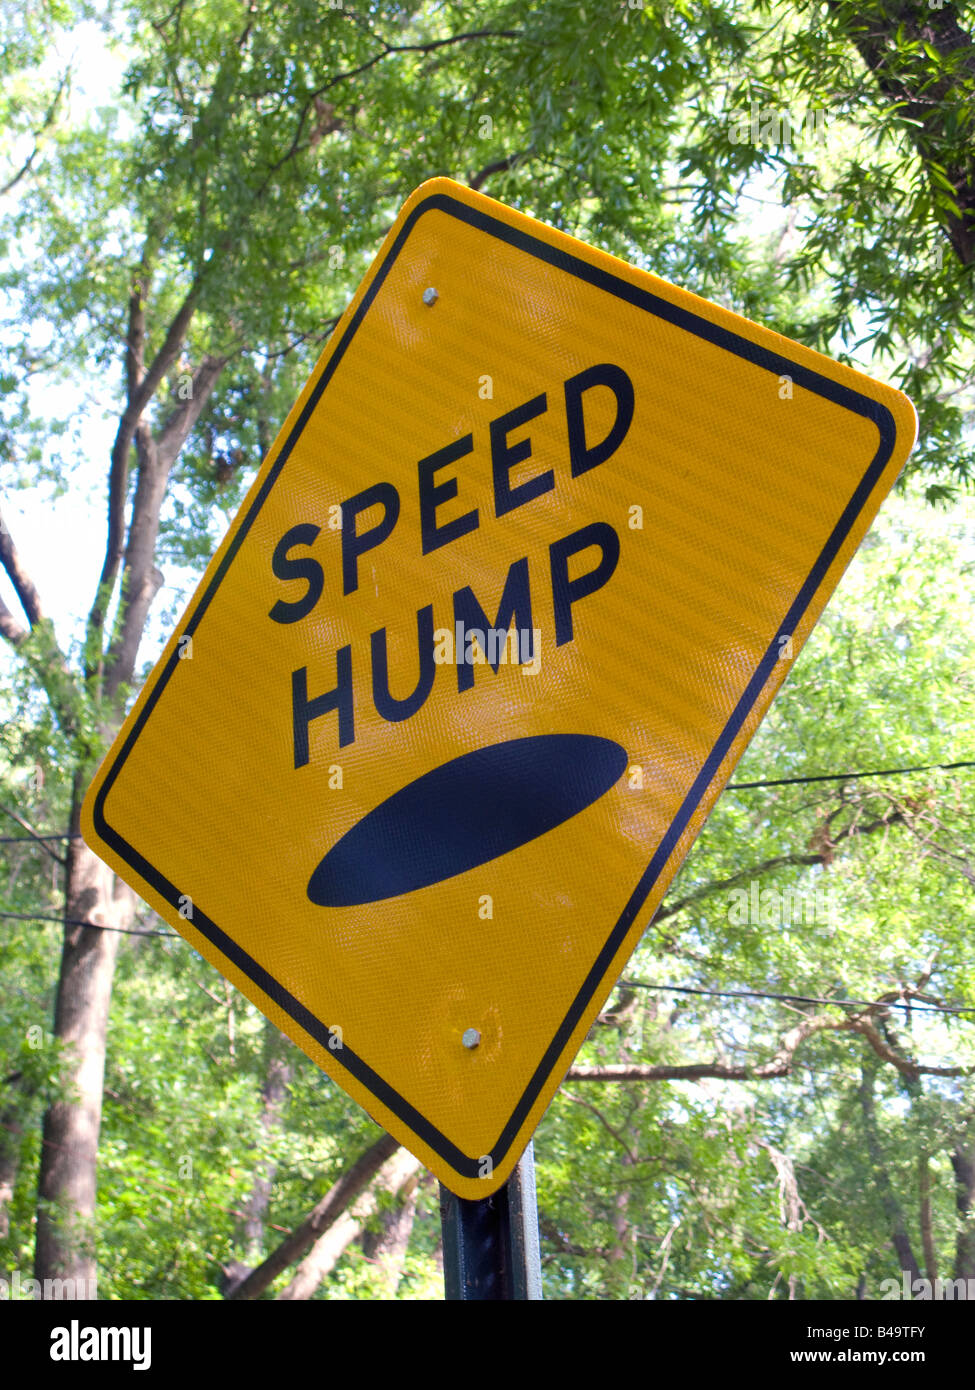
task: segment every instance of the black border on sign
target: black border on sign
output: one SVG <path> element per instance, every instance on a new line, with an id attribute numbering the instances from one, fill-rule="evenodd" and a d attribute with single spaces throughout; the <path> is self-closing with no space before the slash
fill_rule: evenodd
<path id="1" fill-rule="evenodd" d="M 880 433 L 879 447 L 732 714 L 627 903 L 512 1114 L 489 1153 L 496 1169 L 504 1160 L 525 1119 L 662 870 L 763 689 L 780 654 L 780 639 L 793 634 L 891 457 L 896 439 L 896 424 L 889 410 L 878 402 L 704 318 L 530 233 L 445 193 L 432 193 L 415 207 L 399 231 L 214 574 L 191 613 L 181 635 L 193 635 L 296 444 L 418 219 L 436 209 L 723 349 L 777 376 L 787 375 L 805 389 L 874 423 Z M 178 912 L 182 894 L 106 821 L 104 802 L 179 660 L 178 648 L 171 655 L 94 800 L 93 821 L 100 837 Z M 344 1043 L 329 1054 L 461 1176 L 472 1179 L 480 1175 L 479 1158 L 465 1154 Z M 193 926 L 323 1048 L 329 1049 L 330 1030 L 194 904 Z"/>

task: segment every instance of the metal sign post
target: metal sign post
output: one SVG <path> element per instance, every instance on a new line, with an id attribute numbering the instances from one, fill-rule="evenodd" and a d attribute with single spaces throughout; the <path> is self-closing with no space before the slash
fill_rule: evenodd
<path id="1" fill-rule="evenodd" d="M 500 1300 L 531 1301 L 542 1300 L 541 1275 L 533 1149 L 530 1142 L 507 1183 L 493 1194 L 481 1199 L 460 1198 L 440 1185 L 445 1297 L 448 1301 Z"/>

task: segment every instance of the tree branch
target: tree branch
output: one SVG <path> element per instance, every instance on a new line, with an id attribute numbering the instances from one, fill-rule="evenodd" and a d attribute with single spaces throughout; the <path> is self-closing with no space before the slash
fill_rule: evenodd
<path id="1" fill-rule="evenodd" d="M 156 437 L 157 446 L 161 462 L 169 469 L 181 450 L 182 446 L 201 413 L 216 384 L 221 371 L 230 359 L 228 355 L 212 355 L 206 354 L 192 376 L 187 394 L 172 411 Z"/>
<path id="2" fill-rule="evenodd" d="M 7 638 L 23 657 L 38 683 L 45 693 L 52 711 L 62 732 L 68 739 L 76 737 L 83 726 L 82 713 L 84 695 L 58 644 L 53 626 L 47 618 L 42 618 L 32 630 L 22 629 L 0 601 L 0 633 Z M 85 750 L 81 757 L 88 756 Z"/>
<path id="3" fill-rule="evenodd" d="M 164 579 L 155 562 L 160 516 L 172 466 L 186 438 L 203 409 L 229 357 L 207 355 L 194 373 L 187 397 L 176 405 L 157 438 L 153 436 L 147 422 L 141 421 L 136 430 L 135 439 L 139 460 L 139 473 L 130 522 L 122 572 L 122 595 L 110 649 L 105 660 L 104 693 L 111 699 L 131 680 L 150 607 Z"/>
<path id="4" fill-rule="evenodd" d="M 318 1238 L 346 1209 L 372 1180 L 381 1167 L 399 1148 L 397 1141 L 385 1133 L 339 1178 L 298 1227 L 251 1273 L 227 1292 L 227 1300 L 242 1301 L 255 1299 L 270 1285 L 277 1276 L 307 1253 Z"/>
<path id="5" fill-rule="evenodd" d="M 611 1124 L 597 1107 L 584 1099 L 568 1091 L 563 1090 L 562 1093 L 566 1099 L 587 1109 L 619 1145 L 632 1165 L 637 1164 L 637 1158 L 623 1134 Z"/>
<path id="6" fill-rule="evenodd" d="M 197 272 L 191 285 L 170 324 L 163 342 L 141 380 L 125 412 L 126 417 L 131 417 L 133 431 L 144 410 L 160 385 L 165 375 L 177 357 L 195 312 L 207 270 L 214 263 L 213 258 Z"/>
<path id="7" fill-rule="evenodd" d="M 947 4 L 938 8 L 901 0 L 875 7 L 843 0 L 827 0 L 844 36 L 855 46 L 882 94 L 899 107 L 898 115 L 935 189 L 934 171 L 945 174 L 952 187 L 959 215 L 945 209 L 940 218 L 961 265 L 975 265 L 975 167 L 969 129 L 967 142 L 961 137 L 955 150 L 946 150 L 944 111 L 970 103 L 964 87 L 975 81 L 975 44 Z M 929 44 L 942 57 L 961 55 L 947 67 L 947 73 L 932 78 L 925 71 L 904 74 L 901 32 L 921 54 Z M 965 131 L 964 122 L 958 124 L 960 137 Z M 956 156 L 950 166 L 947 161 L 949 154 Z"/>
<path id="8" fill-rule="evenodd" d="M 10 578 L 19 600 L 32 628 L 43 619 L 43 611 L 39 595 L 36 588 L 25 569 L 14 544 L 12 536 L 2 514 L 0 514 L 0 563 Z"/>
<path id="9" fill-rule="evenodd" d="M 69 71 L 66 71 L 61 78 L 51 103 L 40 127 L 35 133 L 33 148 L 18 172 L 14 174 L 0 190 L 0 197 L 7 196 L 29 172 L 43 145 L 43 137 L 54 123 L 62 95 L 69 80 Z"/>
<path id="10" fill-rule="evenodd" d="M 821 854 L 802 854 L 796 853 L 774 857 L 738 872 L 725 879 L 711 881 L 698 887 L 672 905 L 664 901 L 652 920 L 655 925 L 687 909 L 696 903 L 723 891 L 747 884 L 768 874 L 779 868 L 791 866 L 810 866 L 822 864 Z"/>
<path id="11" fill-rule="evenodd" d="M 378 1193 L 382 1191 L 395 1194 L 411 1181 L 421 1165 L 415 1157 L 405 1150 L 400 1150 L 386 1161 L 365 1193 L 331 1227 L 318 1237 L 296 1271 L 292 1280 L 277 1296 L 280 1301 L 302 1301 L 311 1298 L 323 1280 L 335 1267 L 345 1250 L 362 1232 L 364 1224 L 378 1209 Z"/>
<path id="12" fill-rule="evenodd" d="M 474 175 L 469 175 L 468 186 L 474 190 L 480 190 L 487 179 L 497 173 L 505 172 L 514 168 L 533 154 L 533 146 L 501 158 L 487 165 Z"/>
<path id="13" fill-rule="evenodd" d="M 539 1233 L 556 1246 L 560 1254 L 582 1258 L 608 1258 L 610 1251 L 600 1247 L 586 1248 L 576 1245 L 564 1234 L 559 1229 L 554 1221 L 547 1221 L 540 1217 L 539 1222 Z"/>
<path id="14" fill-rule="evenodd" d="M 200 270 L 171 322 L 162 344 L 147 371 L 143 366 L 145 327 L 142 299 L 144 280 L 136 283 L 130 296 L 126 352 L 127 402 L 119 423 L 111 454 L 109 478 L 108 529 L 105 558 L 88 620 L 86 673 L 90 676 L 101 671 L 105 615 L 116 585 L 125 545 L 125 505 L 127 496 L 129 456 L 143 413 L 178 354 L 193 317 L 202 286 L 204 271 Z M 142 272 L 147 273 L 149 251 L 143 253 Z"/>
<path id="15" fill-rule="evenodd" d="M 161 511 L 168 480 L 168 469 L 161 466 L 156 445 L 147 422 L 141 421 L 136 432 L 136 443 L 139 459 L 138 478 L 129 527 L 122 576 L 122 596 L 116 618 L 114 635 L 104 663 L 104 695 L 111 700 L 118 697 L 123 686 L 131 680 L 146 621 L 151 604 L 163 581 L 162 573 L 155 566 L 155 551 Z"/>
<path id="16" fill-rule="evenodd" d="M 15 648 L 20 647 L 29 635 L 29 629 L 21 625 L 0 598 L 0 634 Z"/>
<path id="17" fill-rule="evenodd" d="M 870 834 L 898 823 L 906 823 L 903 814 L 898 808 L 864 825 L 854 819 L 830 838 L 827 825 L 847 804 L 842 802 L 824 821 L 827 833 L 820 850 L 810 853 L 798 853 L 776 856 L 742 870 L 723 880 L 716 880 L 703 884 L 672 905 L 665 901 L 653 918 L 653 926 L 718 893 L 750 883 L 780 868 L 792 866 L 808 867 L 830 863 L 837 845 L 856 835 Z"/>
<path id="18" fill-rule="evenodd" d="M 949 1068 L 921 1063 L 905 1056 L 884 1040 L 869 1018 L 869 1014 L 883 1009 L 883 1003 L 871 1004 L 866 1012 L 840 1018 L 823 1014 L 806 1017 L 782 1036 L 778 1050 L 769 1061 L 757 1064 L 736 1064 L 715 1062 L 670 1065 L 664 1064 L 616 1064 L 596 1066 L 572 1066 L 566 1074 L 565 1080 L 598 1082 L 730 1080 L 749 1081 L 784 1077 L 792 1073 L 796 1053 L 802 1044 L 815 1034 L 825 1031 L 858 1033 L 864 1036 L 878 1056 L 912 1081 L 926 1075 L 960 1077 L 975 1074 L 975 1066 Z"/>
<path id="19" fill-rule="evenodd" d="M 4 805 L 0 805 L 0 812 L 6 815 L 26 831 L 27 835 L 38 844 L 47 855 L 63 866 L 67 864 L 67 858 L 58 854 L 53 848 L 50 843 L 37 833 L 29 823 L 15 811 Z"/>
<path id="20" fill-rule="evenodd" d="M 933 1075 L 945 1077 L 963 1077 L 975 1074 L 975 1067 L 944 1067 L 919 1063 L 900 1052 L 884 1039 L 878 1029 L 865 1017 L 857 1017 L 851 1020 L 851 1028 L 865 1037 L 879 1058 L 892 1066 L 909 1081 L 917 1081 L 921 1075 Z"/>
<path id="21" fill-rule="evenodd" d="M 387 43 L 376 35 L 376 41 L 382 44 L 381 50 L 363 63 L 352 69 L 336 74 L 309 94 L 299 115 L 298 122 L 293 138 L 284 155 L 268 168 L 268 172 L 256 195 L 262 196 L 274 174 L 292 159 L 298 151 L 308 114 L 317 100 L 339 83 L 351 80 L 370 70 L 384 59 L 394 54 L 411 53 L 426 54 L 447 46 L 483 38 L 522 38 L 522 31 L 510 30 L 479 30 L 471 31 L 424 43 L 398 45 Z"/>
<path id="22" fill-rule="evenodd" d="M 0 563 L 12 581 L 19 600 L 30 622 L 30 627 L 23 627 L 0 599 L 0 634 L 23 655 L 45 693 L 59 725 L 67 737 L 73 737 L 79 729 L 82 693 L 57 641 L 52 623 L 44 616 L 38 592 L 23 566 L 4 519 L 0 514 Z"/>

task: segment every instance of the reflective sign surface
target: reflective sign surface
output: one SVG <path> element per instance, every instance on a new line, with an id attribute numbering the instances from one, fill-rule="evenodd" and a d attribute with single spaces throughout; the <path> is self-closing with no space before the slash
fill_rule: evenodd
<path id="1" fill-rule="evenodd" d="M 311 1057 L 458 1194 L 483 1197 L 503 1183 L 915 440 L 915 411 L 903 395 L 447 180 L 434 180 L 412 195 L 331 340 L 92 787 L 83 814 L 87 842 Z"/>

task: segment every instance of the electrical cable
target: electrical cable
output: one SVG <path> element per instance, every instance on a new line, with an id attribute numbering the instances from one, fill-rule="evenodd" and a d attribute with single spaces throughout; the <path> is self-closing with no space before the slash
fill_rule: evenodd
<path id="1" fill-rule="evenodd" d="M 858 780 L 863 778 L 901 775 L 931 770 L 951 770 L 962 768 L 975 767 L 975 761 L 964 760 L 956 762 L 887 769 L 878 769 L 856 772 L 817 775 L 728 784 L 725 790 L 737 790 L 825 782 Z"/>
<path id="2" fill-rule="evenodd" d="M 793 994 L 745 990 L 725 991 L 685 986 L 659 985 L 620 979 L 618 986 L 727 998 L 760 998 L 783 1001 L 835 1006 L 879 1007 L 904 1009 L 908 1012 L 933 1012 L 957 1015 L 975 1012 L 975 1006 L 940 1005 L 889 1000 L 873 1001 L 852 998 L 832 999 Z"/>
<path id="3" fill-rule="evenodd" d="M 975 1013 L 975 1006 L 940 1005 L 889 1000 L 875 1001 L 856 999 L 832 999 L 795 994 L 745 990 L 718 990 L 699 987 L 666 985 L 620 979 L 619 986 L 722 998 L 760 998 L 792 1003 L 805 1003 L 841 1007 L 847 1006 L 897 1008 L 912 1012 L 932 1012 L 956 1015 Z M 183 937 L 176 933 L 150 929 L 140 930 L 113 927 L 70 918 L 0 911 L 0 917 L 29 921 L 38 921 L 80 926 L 138 936 L 154 936 L 183 941 Z"/>
<path id="4" fill-rule="evenodd" d="M 904 775 L 932 770 L 952 770 L 975 767 L 975 760 L 962 760 L 954 762 L 838 773 L 822 774 L 728 784 L 724 790 L 741 790 L 814 783 L 851 781 L 865 778 Z M 42 834 L 18 836 L 0 836 L 0 843 L 29 843 L 33 841 L 65 841 L 83 838 L 80 833 L 68 833 L 60 834 Z"/>
<path id="5" fill-rule="evenodd" d="M 184 939 L 176 933 L 148 929 L 142 930 L 109 926 L 104 924 L 98 924 L 81 919 L 67 918 L 49 915 L 0 911 L 0 917 L 25 921 L 37 921 L 86 927 L 98 930 L 138 936 L 158 936 L 181 941 Z"/>

